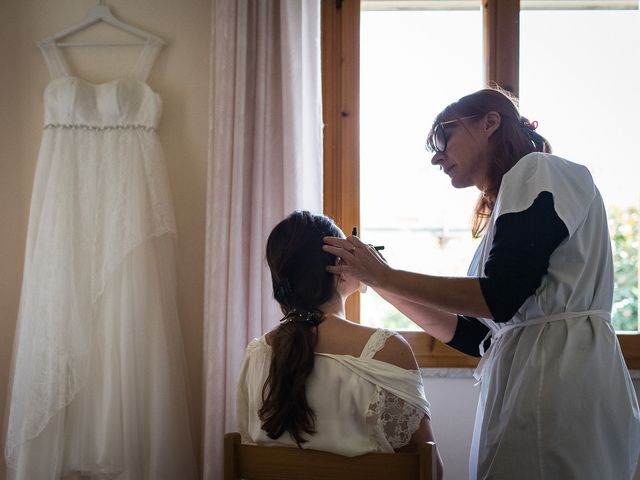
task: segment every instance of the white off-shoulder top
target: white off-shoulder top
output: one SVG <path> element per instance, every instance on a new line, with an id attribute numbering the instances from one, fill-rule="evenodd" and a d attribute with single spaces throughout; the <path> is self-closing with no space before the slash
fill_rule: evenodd
<path id="1" fill-rule="evenodd" d="M 373 358 L 376 353 L 383 348 L 387 339 L 397 333 L 379 328 L 372 334 L 359 357 L 320 353 L 316 353 L 314 368 L 307 382 L 307 399 L 315 414 L 316 433 L 305 437 L 308 441 L 303 444 L 303 448 L 321 450 L 348 456 L 354 456 L 372 452 L 388 452 L 407 444 L 424 416 L 430 417 L 430 405 L 426 398 L 419 370 L 407 370 Z M 243 443 L 260 444 L 278 446 L 296 446 L 295 441 L 286 433 L 274 441 L 262 430 L 258 412 L 262 405 L 262 391 L 269 372 L 272 350 L 263 337 L 254 340 L 248 345 L 242 365 L 238 386 L 237 407 L 237 420 Z"/>

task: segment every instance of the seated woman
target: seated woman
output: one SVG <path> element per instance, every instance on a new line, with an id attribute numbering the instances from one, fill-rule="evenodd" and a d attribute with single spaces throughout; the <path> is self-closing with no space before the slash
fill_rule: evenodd
<path id="1" fill-rule="evenodd" d="M 409 449 L 419 443 L 435 440 L 431 429 L 429 404 L 425 397 L 422 379 L 411 348 L 401 336 L 389 330 L 377 329 L 353 323 L 345 318 L 345 300 L 360 287 L 357 279 L 345 276 L 336 276 L 326 271 L 326 266 L 338 264 L 341 259 L 322 251 L 323 236 L 345 236 L 330 219 L 324 216 L 298 211 L 290 215 L 273 229 L 267 241 L 266 258 L 271 272 L 274 295 L 284 314 L 279 326 L 248 345 L 242 365 L 238 388 L 238 424 L 243 442 L 279 446 L 295 446 L 353 456 L 374 452 L 390 452 Z M 438 455 L 440 471 L 443 466 Z"/>

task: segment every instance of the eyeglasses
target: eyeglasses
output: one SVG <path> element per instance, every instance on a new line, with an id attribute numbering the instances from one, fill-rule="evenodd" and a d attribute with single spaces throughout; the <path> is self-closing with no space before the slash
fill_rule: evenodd
<path id="1" fill-rule="evenodd" d="M 427 147 L 431 150 L 440 153 L 446 151 L 448 139 L 446 133 L 445 126 L 451 124 L 455 123 L 459 121 L 475 117 L 480 114 L 475 114 L 444 122 L 441 122 L 437 124 L 433 131 L 433 135 L 429 140 Z"/>

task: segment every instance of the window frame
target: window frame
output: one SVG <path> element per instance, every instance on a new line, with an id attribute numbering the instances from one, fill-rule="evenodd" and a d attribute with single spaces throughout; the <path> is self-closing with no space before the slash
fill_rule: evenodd
<path id="1" fill-rule="evenodd" d="M 360 0 L 321 0 L 321 56 L 324 136 L 323 189 L 324 213 L 332 218 L 345 229 L 360 223 L 359 102 L 359 78 Z M 518 95 L 519 79 L 519 30 L 520 0 L 482 0 L 485 80 L 486 85 L 498 85 Z M 421 368 L 473 368 L 477 366 L 479 359 L 464 354 L 440 342 L 425 332 L 417 331 L 402 331 L 403 335 L 411 345 Z M 640 333 L 624 333 L 617 334 L 628 369 L 640 369 Z M 355 321 L 360 321 L 360 294 L 356 293 L 349 298 L 346 308 L 347 317 Z"/>

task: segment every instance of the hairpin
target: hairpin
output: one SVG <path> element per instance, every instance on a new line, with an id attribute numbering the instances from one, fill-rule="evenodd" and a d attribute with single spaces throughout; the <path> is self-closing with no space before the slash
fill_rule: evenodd
<path id="1" fill-rule="evenodd" d="M 293 322 L 297 322 L 306 323 L 316 327 L 319 324 L 322 317 L 318 312 L 314 312 L 310 311 L 306 312 L 302 312 L 295 310 L 291 310 L 280 322 L 280 326 L 283 326 L 289 323 Z"/>

